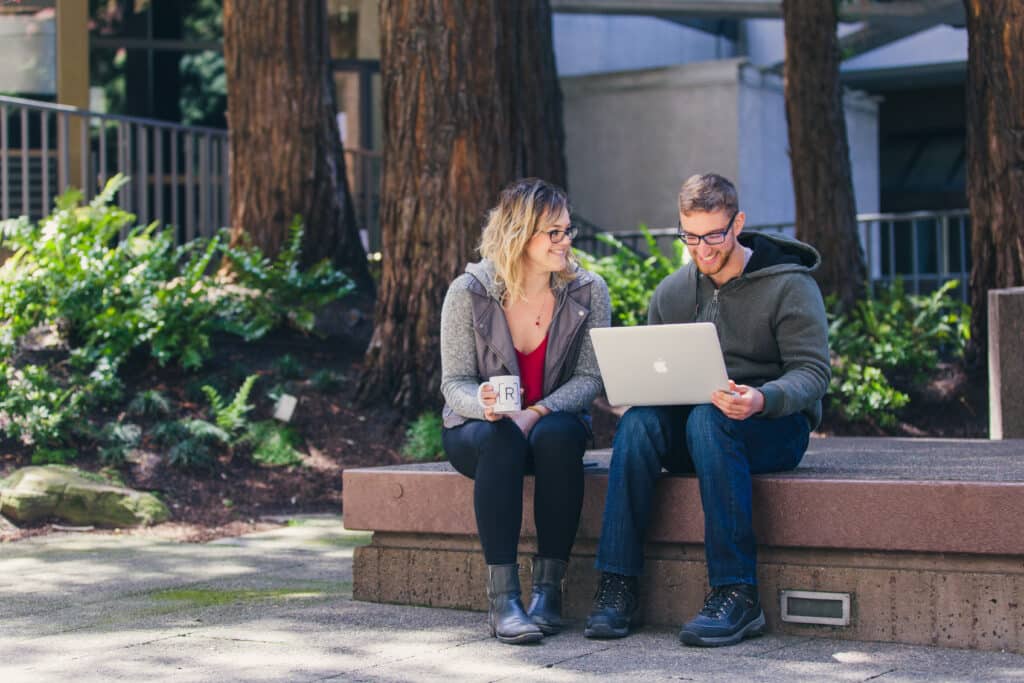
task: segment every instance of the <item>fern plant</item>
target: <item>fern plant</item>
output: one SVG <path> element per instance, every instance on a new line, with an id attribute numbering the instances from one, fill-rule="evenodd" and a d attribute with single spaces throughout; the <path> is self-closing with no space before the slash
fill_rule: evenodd
<path id="1" fill-rule="evenodd" d="M 236 434 L 244 430 L 248 423 L 246 415 L 254 406 L 247 402 L 259 375 L 255 374 L 247 376 L 229 404 L 224 399 L 215 388 L 209 385 L 202 386 L 202 390 L 209 401 L 216 425 L 229 434 Z"/>

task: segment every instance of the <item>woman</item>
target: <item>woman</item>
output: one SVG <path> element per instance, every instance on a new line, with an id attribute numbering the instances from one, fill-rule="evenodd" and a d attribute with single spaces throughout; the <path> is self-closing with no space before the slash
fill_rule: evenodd
<path id="1" fill-rule="evenodd" d="M 478 531 L 488 567 L 489 622 L 493 636 L 507 643 L 532 643 L 561 629 L 562 582 L 579 521 L 583 495 L 582 459 L 590 432 L 587 408 L 603 387 L 589 334 L 590 328 L 610 325 L 610 302 L 606 283 L 599 277 L 576 266 L 570 246 L 577 229 L 570 224 L 568 199 L 562 190 L 544 181 L 532 178 L 515 181 L 501 192 L 498 205 L 489 212 L 479 249 L 483 260 L 472 264 L 451 284 L 445 299 L 441 317 L 442 392 L 445 397 L 443 447 L 456 471 L 474 479 L 474 505 Z M 538 551 L 533 560 L 533 595 L 528 611 L 520 601 L 517 555 L 521 523 L 523 479 L 528 472 L 535 475 L 534 511 Z M 520 376 L 522 409 L 501 415 L 494 411 L 496 393 L 486 379 L 500 375 Z"/>

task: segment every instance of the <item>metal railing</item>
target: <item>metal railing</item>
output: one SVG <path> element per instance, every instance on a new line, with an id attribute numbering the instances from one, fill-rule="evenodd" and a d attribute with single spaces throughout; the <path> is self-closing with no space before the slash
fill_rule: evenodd
<path id="1" fill-rule="evenodd" d="M 958 292 L 962 301 L 969 301 L 970 247 L 970 227 L 969 210 L 860 214 L 857 219 L 861 242 L 869 270 L 869 288 L 889 284 L 898 279 L 902 280 L 908 293 L 921 294 L 933 291 L 949 280 L 959 280 Z M 649 247 L 641 230 L 611 230 L 606 232 L 637 253 L 646 254 Z M 615 249 L 597 239 L 596 234 L 579 235 L 573 246 L 597 256 L 609 255 Z M 648 230 L 663 253 L 671 254 L 678 230 L 674 227 Z M 794 223 L 747 225 L 743 231 L 773 232 L 794 236 Z"/>
<path id="2" fill-rule="evenodd" d="M 0 219 L 23 215 L 36 219 L 49 214 L 54 198 L 70 187 L 78 187 L 87 200 L 98 194 L 111 176 L 121 172 L 131 179 L 116 199 L 121 207 L 136 214 L 140 223 L 158 222 L 176 226 L 178 240 L 184 242 L 199 236 L 209 236 L 229 222 L 229 189 L 227 131 L 217 129 L 182 125 L 150 119 L 98 113 L 57 104 L 0 96 Z"/>

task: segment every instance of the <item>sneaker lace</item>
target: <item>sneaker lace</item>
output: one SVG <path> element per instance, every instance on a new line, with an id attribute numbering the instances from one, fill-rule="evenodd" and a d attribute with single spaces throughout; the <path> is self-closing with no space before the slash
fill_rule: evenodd
<path id="1" fill-rule="evenodd" d="M 712 618 L 721 618 L 728 612 L 740 596 L 737 590 L 730 586 L 714 587 L 706 596 L 704 605 L 700 613 L 705 616 Z"/>
<path id="2" fill-rule="evenodd" d="M 625 577 L 612 574 L 603 574 L 601 580 L 595 600 L 597 607 L 602 608 L 612 608 L 618 610 L 622 610 L 626 608 L 627 597 L 629 590 Z"/>

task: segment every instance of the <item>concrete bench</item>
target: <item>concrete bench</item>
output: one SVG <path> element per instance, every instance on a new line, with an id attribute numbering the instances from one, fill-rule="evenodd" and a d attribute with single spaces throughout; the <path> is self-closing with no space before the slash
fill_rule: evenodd
<path id="1" fill-rule="evenodd" d="M 795 472 L 754 477 L 754 513 L 759 542 L 759 583 L 769 626 L 774 631 L 794 634 L 1024 652 L 1024 441 L 815 438 L 802 464 Z M 355 551 L 354 596 L 358 600 L 485 610 L 485 566 L 474 527 L 471 482 L 443 463 L 432 464 L 346 470 L 342 486 L 346 528 L 375 531 L 371 545 Z M 648 537 L 646 575 L 641 585 L 644 623 L 678 625 L 699 611 L 707 586 L 703 549 L 703 520 L 696 478 L 666 475 L 658 484 L 655 523 Z M 567 616 L 580 619 L 587 614 L 598 577 L 593 565 L 608 477 L 605 467 L 588 470 L 582 520 L 567 577 Z M 796 623 L 781 620 L 782 592 L 796 590 L 849 595 L 849 623 L 843 626 Z M 532 479 L 527 479 L 521 557 L 524 585 L 535 543 L 532 519 Z M 591 451 L 586 459 L 607 463 L 608 451 Z"/>

